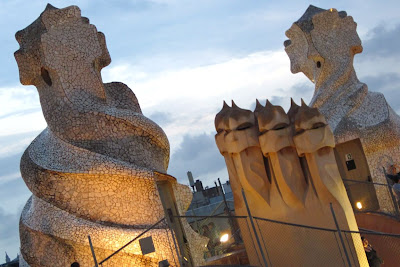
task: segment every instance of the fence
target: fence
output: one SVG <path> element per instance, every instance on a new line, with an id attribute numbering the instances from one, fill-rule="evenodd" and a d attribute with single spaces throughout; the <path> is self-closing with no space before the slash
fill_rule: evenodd
<path id="1" fill-rule="evenodd" d="M 168 259 L 171 266 L 182 266 L 181 262 L 179 250 L 176 244 L 174 231 L 173 233 L 164 217 L 154 224 L 146 228 L 140 229 L 136 229 L 135 233 L 132 232 L 133 238 L 118 249 L 111 253 L 107 250 L 96 248 L 96 245 L 100 240 L 92 239 L 88 236 L 90 246 L 93 258 L 91 262 L 90 266 L 137 266 L 145 264 L 155 265 L 162 261 Z M 151 256 L 146 259 L 142 257 L 143 253 L 143 249 L 150 250 Z M 145 245 L 141 244 L 140 241 L 151 237 L 151 243 L 148 239 Z M 119 253 L 122 251 L 126 253 Z"/>
<path id="2" fill-rule="evenodd" d="M 205 249 L 204 256 L 208 264 L 228 265 L 237 264 L 249 264 L 256 266 L 360 266 L 357 253 L 366 253 L 360 238 L 365 237 L 376 251 L 378 256 L 377 260 L 382 260 L 386 266 L 397 266 L 400 261 L 400 235 L 374 232 L 362 229 L 358 232 L 343 230 L 336 224 L 335 214 L 332 208 L 332 219 L 337 227 L 333 229 L 284 222 L 265 218 L 244 216 L 179 216 L 190 218 L 192 227 L 199 233 L 210 238 L 210 242 Z M 229 260 L 223 261 L 224 256 L 230 257 L 232 251 L 236 251 L 245 249 L 247 253 L 247 261 L 245 256 L 235 261 Z M 228 241 L 221 242 L 220 238 L 228 233 Z M 251 223 L 250 217 L 254 222 L 254 229 Z M 207 229 L 211 224 L 214 230 Z M 247 246 L 243 245 L 244 240 Z M 353 242 L 356 238 L 358 242 Z"/>
<path id="3" fill-rule="evenodd" d="M 377 261 L 385 264 L 382 266 L 399 266 L 400 260 L 400 235 L 389 234 L 370 231 L 361 229 L 359 232 L 343 231 L 347 243 L 351 240 L 351 235 L 358 234 L 362 237 L 367 240 L 370 245 L 372 245 L 372 248 L 376 251 L 379 258 Z M 358 247 L 357 250 L 364 250 L 364 247 Z"/>
<path id="4" fill-rule="evenodd" d="M 174 217 L 185 218 L 189 221 L 191 226 L 195 231 L 204 236 L 209 238 L 209 241 L 203 251 L 203 257 L 207 263 L 214 262 L 218 262 L 220 266 L 224 259 L 220 256 L 229 254 L 231 258 L 227 264 L 232 264 L 232 263 L 244 265 L 249 264 L 249 258 L 259 266 L 261 265 L 261 259 L 259 253 L 259 249 L 254 241 L 254 234 L 251 230 L 251 227 L 247 216 L 222 215 L 202 216 L 185 215 L 187 216 L 176 216 Z M 244 240 L 249 241 L 245 243 L 249 246 L 245 248 Z"/>
<path id="5" fill-rule="evenodd" d="M 204 251 L 204 258 L 207 264 L 230 265 L 235 264 L 240 265 L 267 266 L 358 266 L 357 251 L 365 252 L 362 246 L 354 248 L 352 239 L 365 237 L 376 251 L 379 257 L 385 262 L 385 266 L 397 266 L 400 261 L 400 235 L 374 232 L 363 229 L 358 232 L 336 229 L 331 229 L 290 223 L 257 217 L 253 217 L 256 231 L 254 233 L 248 216 L 178 216 L 192 219 L 191 225 L 195 231 L 211 239 Z M 238 253 L 237 258 L 224 261 L 225 256 L 231 257 L 231 253 Z M 262 259 L 261 251 L 265 252 L 266 264 Z M 261 246 L 257 245 L 255 233 L 260 240 Z M 247 248 L 242 242 L 246 240 Z M 227 239 L 223 239 L 223 235 L 227 235 Z M 247 254 L 239 254 L 245 250 Z"/>
<path id="6" fill-rule="evenodd" d="M 331 229 L 291 223 L 256 217 L 250 217 L 254 222 L 254 229 L 249 216 L 219 215 L 212 216 L 173 216 L 177 218 L 190 218 L 192 228 L 200 234 L 210 239 L 204 250 L 203 256 L 207 264 L 229 265 L 278 266 L 359 266 L 357 258 L 357 251 L 364 252 L 364 248 L 359 241 L 359 247 L 353 247 L 353 239 L 365 237 L 376 251 L 379 257 L 386 264 L 383 266 L 397 266 L 400 261 L 400 235 L 374 232 L 362 229 L 358 232 L 337 229 Z M 138 242 L 139 238 L 149 236 L 153 229 L 164 228 L 170 238 L 170 253 L 175 254 L 174 262 L 169 262 L 174 266 L 183 266 L 178 258 L 180 253 L 173 245 L 174 235 L 168 227 L 164 218 L 151 227 L 145 230 L 112 254 L 99 261 L 99 266 L 116 266 L 119 262 L 114 260 L 114 256 Z M 256 243 L 258 238 L 261 243 Z"/>
<path id="7" fill-rule="evenodd" d="M 358 232 L 342 230 L 322 228 L 276 221 L 263 218 L 254 217 L 256 222 L 257 228 L 262 240 L 262 245 L 267 254 L 268 262 L 268 266 L 359 266 L 356 254 L 359 251 L 365 252 L 364 247 L 360 246 L 352 249 L 352 239 L 365 237 L 376 251 L 378 256 L 386 264 L 383 266 L 398 266 L 400 261 L 400 235 L 398 235 L 362 230 Z M 278 240 L 280 244 L 285 243 L 288 246 L 275 246 Z M 343 243 L 339 239 L 342 235 Z M 306 258 L 301 255 L 308 255 Z M 325 252 L 329 249 L 329 253 Z M 300 259 L 304 259 L 303 263 Z M 296 245 L 301 243 L 301 246 Z"/>
<path id="8" fill-rule="evenodd" d="M 234 216 L 226 203 L 224 213 L 210 216 L 204 215 L 198 216 L 194 215 L 172 216 L 176 218 L 186 218 L 194 230 L 200 234 L 209 238 L 209 242 L 204 249 L 203 256 L 207 264 L 229 265 L 280 266 L 358 266 L 357 253 L 365 253 L 364 248 L 359 241 L 357 247 L 352 246 L 354 240 L 363 237 L 370 243 L 386 266 L 397 266 L 400 261 L 400 235 L 374 232 L 362 229 L 358 232 L 337 229 L 331 229 L 278 221 L 266 218 L 252 217 L 249 210 L 249 216 Z M 175 234 L 167 225 L 166 220 L 161 220 L 125 245 L 119 250 L 99 262 L 100 266 L 110 259 L 107 266 L 115 266 L 113 256 L 133 243 L 138 242 L 138 238 L 148 236 L 153 229 L 158 228 L 165 230 L 169 239 L 170 253 L 174 254 L 172 266 L 183 266 L 180 260 L 182 256 L 174 241 Z M 386 191 L 392 201 L 393 211 L 386 213 L 392 216 L 398 216 L 398 210 L 390 186 L 383 184 L 350 180 L 344 180 L 347 189 L 356 192 L 352 188 L 360 185 L 364 186 L 364 190 L 375 190 L 377 186 Z M 377 210 L 368 210 L 369 202 L 364 199 L 358 199 L 353 196 L 357 194 L 349 194 L 350 200 L 358 213 L 367 211 L 378 212 Z M 365 203 L 363 207 L 357 208 L 357 202 Z M 332 209 L 332 221 L 335 215 Z M 220 210 L 216 207 L 213 211 Z"/>
<path id="9" fill-rule="evenodd" d="M 377 183 L 366 181 L 351 180 L 347 179 L 343 179 L 344 184 L 350 201 L 352 205 L 355 212 L 364 212 L 379 213 L 390 216 L 395 218 L 400 219 L 399 209 L 397 201 L 392 188 L 389 183 Z M 379 198 L 385 202 L 384 207 L 380 207 L 378 202 L 377 195 L 379 195 Z"/>

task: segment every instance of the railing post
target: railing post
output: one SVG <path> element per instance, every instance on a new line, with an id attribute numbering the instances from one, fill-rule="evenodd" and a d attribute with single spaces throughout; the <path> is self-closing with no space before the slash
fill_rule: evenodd
<path id="1" fill-rule="evenodd" d="M 250 211 L 247 200 L 245 194 L 243 187 L 242 189 L 242 194 L 246 207 L 248 214 L 254 233 L 257 243 L 258 247 L 259 247 L 262 258 L 264 262 L 265 267 L 269 267 L 268 266 L 264 253 L 264 252 L 261 245 L 256 229 L 255 224 L 254 226 L 253 218 Z"/>
<path id="2" fill-rule="evenodd" d="M 347 250 L 345 246 L 345 244 L 341 234 L 341 231 L 336 218 L 335 213 L 333 208 L 332 203 L 330 203 L 330 207 L 335 224 L 338 232 L 339 238 L 341 242 L 346 258 L 349 265 L 349 267 L 353 266 L 351 264 L 351 263 Z"/>
<path id="3" fill-rule="evenodd" d="M 115 251 L 110 255 L 99 263 L 102 267 L 102 264 L 111 258 L 122 250 L 129 245 L 138 239 L 146 233 L 152 229 L 164 220 L 166 219 L 164 217 L 157 222 L 148 228 L 133 239 L 121 247 L 117 250 Z M 90 236 L 89 238 L 89 242 L 91 243 Z M 93 249 L 92 252 L 93 253 L 94 253 Z M 97 265 L 95 266 L 97 267 Z"/>
<path id="4" fill-rule="evenodd" d="M 183 266 L 182 259 L 182 253 L 179 253 L 176 240 L 175 238 L 175 234 L 170 224 L 170 220 L 167 219 L 169 218 L 165 218 L 165 220 L 169 229 L 170 230 L 174 245 L 175 249 L 179 264 L 181 267 Z"/>
<path id="5" fill-rule="evenodd" d="M 388 186 L 389 193 L 390 193 L 395 210 L 396 216 L 399 220 L 400 218 L 400 214 L 398 204 L 392 190 L 393 190 L 391 186 L 389 184 L 387 174 L 385 169 L 383 166 L 383 170 L 385 177 L 387 186 Z"/>
<path id="6" fill-rule="evenodd" d="M 234 238 L 235 242 L 237 242 L 238 238 L 236 234 L 237 229 L 235 229 L 233 219 L 230 217 L 232 216 L 226 199 L 225 192 L 223 190 L 222 185 L 220 179 L 221 178 L 218 178 L 218 182 L 221 189 L 221 191 L 223 198 L 224 203 L 226 212 L 228 216 L 230 216 L 228 220 L 229 220 L 230 226 L 231 234 Z"/>
<path id="7" fill-rule="evenodd" d="M 96 257 L 93 246 L 92 244 L 90 235 L 88 235 L 89 244 L 90 246 L 93 258 L 94 259 L 95 267 L 98 267 L 98 265 Z"/>

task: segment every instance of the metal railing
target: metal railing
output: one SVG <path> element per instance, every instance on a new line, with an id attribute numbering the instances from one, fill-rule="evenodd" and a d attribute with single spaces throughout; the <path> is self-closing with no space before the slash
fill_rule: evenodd
<path id="1" fill-rule="evenodd" d="M 131 240 L 109 255 L 102 260 L 98 261 L 95 250 L 96 244 L 95 240 L 92 244 L 92 240 L 89 234 L 88 239 L 91 250 L 95 267 L 101 266 L 110 260 L 112 262 L 106 264 L 112 264 L 106 266 L 113 266 L 117 265 L 113 263 L 112 258 L 114 257 L 123 250 L 134 243 L 136 243 L 135 247 L 140 246 L 139 241 L 140 237 L 145 237 L 154 236 L 154 238 L 157 238 L 157 234 L 150 231 L 157 229 L 163 229 L 167 233 L 163 233 L 169 238 L 169 235 L 171 235 L 172 240 L 169 240 L 169 244 L 171 252 L 174 256 L 174 262 L 173 266 L 182 265 L 175 258 L 175 256 L 179 256 L 180 254 L 175 241 L 175 235 L 168 225 L 166 218 L 163 218 L 158 221 L 152 225 L 146 228 L 140 233 Z M 158 260 L 164 260 L 162 257 Z"/>
<path id="2" fill-rule="evenodd" d="M 400 260 L 400 235 L 376 232 L 361 228 L 359 232 L 344 230 L 338 227 L 333 229 L 286 222 L 258 217 L 252 217 L 255 227 L 255 231 L 253 230 L 248 216 L 212 216 L 176 216 L 183 218 L 190 217 L 193 221 L 191 227 L 200 234 L 210 238 L 209 242 L 204 249 L 204 258 L 208 264 L 233 252 L 245 249 L 247 255 L 243 256 L 236 264 L 250 265 L 250 259 L 253 259 L 253 265 L 260 266 L 359 266 L 357 252 L 364 251 L 364 247 L 354 247 L 353 239 L 362 237 L 366 238 L 375 250 L 378 256 L 386 264 L 383 266 L 396 266 Z M 205 229 L 212 223 L 215 227 L 214 233 L 207 233 Z M 221 243 L 221 237 L 228 233 L 228 240 Z M 228 221 L 233 219 L 237 223 L 236 228 Z M 228 264 L 221 261 L 217 265 L 231 265 L 232 261 Z M 250 245 L 245 246 L 243 240 L 249 241 Z M 265 263 L 262 256 L 261 251 L 265 256 Z M 257 236 L 260 241 L 259 245 L 256 240 Z"/>
<path id="3" fill-rule="evenodd" d="M 378 183 L 374 182 L 353 180 L 347 179 L 343 179 L 344 184 L 351 204 L 355 213 L 375 213 L 384 215 L 400 220 L 400 216 L 398 203 L 394 194 L 393 189 L 389 182 L 385 183 Z"/>
<path id="4" fill-rule="evenodd" d="M 367 258 L 371 266 L 380 266 L 376 263 L 385 264 L 382 266 L 398 266 L 400 262 L 400 235 L 398 234 L 381 233 L 364 229 L 360 229 L 359 232 L 348 231 L 344 230 L 343 232 L 346 240 L 346 242 L 351 242 L 352 235 L 357 234 L 362 238 L 367 240 L 370 245 L 376 252 L 377 256 L 375 259 L 367 254 Z M 363 247 L 357 247 L 356 250 L 365 251 Z"/>
<path id="5" fill-rule="evenodd" d="M 397 266 L 400 261 L 400 235 L 370 231 L 363 229 L 357 232 L 353 231 L 324 228 L 272 220 L 264 218 L 254 217 L 260 235 L 262 240 L 262 246 L 266 252 L 267 250 L 268 266 L 360 266 L 357 257 L 357 252 L 365 253 L 364 246 L 354 247 L 353 239 L 363 237 L 368 240 L 376 252 L 378 260 L 384 262 L 386 266 Z M 285 243 L 288 246 L 276 246 L 278 240 L 280 244 Z M 284 250 L 284 257 L 282 257 L 282 250 Z M 374 265 L 370 262 L 370 266 L 379 266 Z M 374 259 L 367 257 L 369 261 Z M 303 258 L 304 262 L 298 260 Z M 355 244 L 362 244 L 361 241 Z M 343 243 L 340 241 L 342 236 Z M 325 252 L 329 249 L 329 253 Z"/>
<path id="6" fill-rule="evenodd" d="M 208 244 L 204 247 L 203 256 L 207 264 L 217 263 L 224 266 L 223 258 L 235 256 L 227 265 L 233 264 L 244 265 L 250 264 L 258 266 L 359 266 L 358 255 L 365 252 L 361 242 L 355 242 L 360 247 L 354 247 L 354 240 L 363 237 L 369 241 L 377 254 L 375 260 L 384 262 L 386 266 L 396 266 L 400 260 L 400 235 L 381 233 L 364 229 L 357 232 L 340 229 L 335 218 L 335 213 L 332 207 L 332 224 L 337 226 L 332 229 L 292 223 L 253 216 L 247 204 L 247 216 L 235 216 L 228 206 L 225 202 L 225 213 L 209 215 L 200 215 L 172 216 L 178 218 L 187 218 L 192 228 L 201 235 L 209 238 Z M 399 219 L 397 203 L 389 184 L 344 179 L 344 183 L 349 194 L 349 198 L 356 212 L 368 212 L 382 213 Z M 153 229 L 164 223 L 169 230 L 173 239 L 175 234 L 163 219 L 154 224 L 116 251 L 99 262 L 100 266 L 128 246 Z M 385 193 L 392 204 L 392 209 L 383 211 L 376 208 L 374 194 L 378 187 L 380 194 Z M 357 198 L 357 189 L 372 194 L 363 199 Z M 181 255 L 175 244 L 175 255 L 180 259 Z M 182 262 L 178 260 L 173 264 L 182 266 Z M 362 208 L 357 208 L 357 202 L 361 202 Z M 170 240 L 172 250 L 173 246 L 172 240 Z M 247 197 L 243 194 L 244 200 Z M 96 264 L 95 254 L 93 253 Z"/>
<path id="7" fill-rule="evenodd" d="M 214 261 L 220 257 L 228 256 L 239 247 L 246 250 L 247 258 L 235 264 L 250 264 L 258 266 L 360 266 L 359 257 L 365 252 L 370 265 L 373 260 L 385 262 L 385 266 L 396 266 L 400 260 L 400 235 L 381 233 L 364 229 L 357 231 L 343 230 L 336 221 L 335 211 L 331 208 L 333 229 L 287 222 L 253 216 L 249 212 L 248 216 L 178 216 L 192 219 L 191 225 L 198 233 L 211 238 L 205 249 L 204 256 L 208 264 L 225 265 L 224 261 Z M 362 245 L 361 237 L 367 239 L 374 249 L 376 257 L 371 258 Z M 231 233 L 227 243 L 221 241 L 221 237 L 227 233 Z M 214 226 L 214 233 L 210 233 L 208 227 L 211 222 Z M 236 221 L 236 225 L 232 225 L 231 220 Z M 233 264 L 231 260 L 227 265 Z"/>
<path id="8" fill-rule="evenodd" d="M 395 193 L 394 195 L 393 189 L 391 185 L 393 185 L 394 181 L 391 180 L 388 175 L 385 168 L 383 168 L 383 170 L 386 180 L 388 186 L 388 190 L 390 193 L 390 194 L 392 201 L 393 205 L 395 208 L 396 217 L 399 219 L 400 219 L 400 215 L 399 208 L 400 199 L 397 199 L 397 202 L 396 200 Z M 398 198 L 398 196 L 396 197 Z"/>
<path id="9" fill-rule="evenodd" d="M 209 240 L 203 251 L 203 257 L 207 262 L 212 261 L 222 255 L 233 252 L 244 251 L 244 244 L 243 239 L 252 240 L 252 233 L 250 224 L 247 216 L 223 215 L 196 216 L 192 215 L 186 215 L 184 216 L 173 216 L 177 218 L 185 218 L 191 221 L 190 225 L 199 234 L 208 238 Z M 255 243 L 250 251 L 248 251 L 249 257 L 256 258 L 260 257 L 256 252 Z M 243 258 L 241 264 L 246 264 L 247 260 Z"/>

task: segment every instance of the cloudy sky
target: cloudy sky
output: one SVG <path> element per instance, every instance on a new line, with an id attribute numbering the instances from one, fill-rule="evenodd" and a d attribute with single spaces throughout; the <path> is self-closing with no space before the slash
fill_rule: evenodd
<path id="1" fill-rule="evenodd" d="M 97 28 L 105 34 L 113 63 L 102 71 L 104 82 L 119 81 L 126 83 L 134 92 L 138 98 L 144 114 L 159 124 L 166 132 L 171 144 L 171 158 L 168 172 L 176 177 L 181 183 L 187 183 L 186 172 L 190 169 L 196 178 L 211 186 L 218 176 L 224 181 L 228 178 L 223 159 L 218 152 L 214 140 L 214 116 L 222 106 L 222 101 L 234 99 L 239 106 L 249 109 L 254 107 L 256 97 L 264 102 L 267 97 L 273 103 L 288 108 L 291 96 L 298 102 L 302 97 L 309 102 L 313 92 L 313 85 L 301 74 L 291 74 L 289 66 L 289 61 L 283 49 L 284 33 L 303 13 L 311 2 L 305 1 L 179 0 L 119 0 L 115 1 L 97 0 L 53 1 L 53 6 L 60 7 L 76 4 Z M 39 132 L 47 126 L 42 114 L 36 87 L 19 85 L 18 70 L 12 53 L 19 48 L 14 38 L 15 32 L 25 27 L 35 20 L 47 5 L 45 1 L 0 0 L 1 42 L 0 71 L 0 263 L 4 261 L 4 250 L 14 258 L 18 250 L 18 221 L 20 212 L 30 194 L 20 176 L 19 163 L 22 153 Z M 368 0 L 350 1 L 335 1 L 335 7 L 328 1 L 313 1 L 314 5 L 327 9 L 332 7 L 347 11 L 358 24 L 358 32 L 363 42 L 364 52 L 356 56 L 355 65 L 360 80 L 368 84 L 370 90 L 383 92 L 391 106 L 400 113 L 400 4 L 398 0 L 381 2 Z"/>

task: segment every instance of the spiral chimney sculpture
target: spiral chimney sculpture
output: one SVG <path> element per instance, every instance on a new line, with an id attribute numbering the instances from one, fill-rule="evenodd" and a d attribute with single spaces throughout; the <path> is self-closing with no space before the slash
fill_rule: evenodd
<path id="1" fill-rule="evenodd" d="M 81 14 L 80 9 L 74 5 L 60 10 L 48 4 L 44 12 L 31 25 L 15 34 L 20 47 L 15 53 L 22 85 L 35 85 L 39 93 L 42 110 L 48 126 L 27 148 L 21 159 L 21 173 L 26 184 L 33 194 L 24 208 L 20 220 L 21 255 L 20 266 L 68 266 L 76 261 L 82 266 L 94 265 L 87 236 L 91 235 L 98 261 L 105 258 L 165 216 L 158 183 L 166 180 L 172 189 L 172 198 L 179 212 L 184 212 L 192 200 L 189 187 L 177 184 L 176 179 L 166 174 L 170 152 L 168 140 L 163 130 L 155 123 L 143 115 L 135 94 L 122 82 L 103 83 L 100 71 L 111 62 L 104 35 Z M 177 249 L 173 247 L 172 236 L 166 224 L 159 224 L 145 236 L 152 236 L 156 252 L 143 256 L 137 242 L 127 247 L 103 266 L 158 266 L 159 261 L 167 259 L 173 265 L 178 262 Z M 183 222 L 187 239 L 191 240 L 192 254 L 196 254 L 195 250 L 207 242 L 197 236 L 187 224 Z M 193 255 L 194 262 L 199 260 Z"/>

